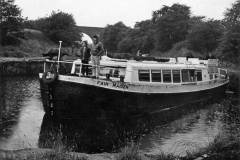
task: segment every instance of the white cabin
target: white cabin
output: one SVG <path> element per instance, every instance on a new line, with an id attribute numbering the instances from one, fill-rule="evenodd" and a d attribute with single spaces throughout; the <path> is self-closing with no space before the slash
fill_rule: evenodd
<path id="1" fill-rule="evenodd" d="M 226 70 L 218 68 L 218 61 L 215 59 L 204 60 L 200 60 L 197 58 L 189 58 L 187 61 L 187 57 L 180 57 L 176 58 L 171 58 L 169 62 L 145 61 L 141 61 L 129 60 L 129 61 L 114 59 L 116 60 L 109 59 L 101 61 L 101 65 L 105 65 L 115 67 L 113 68 L 105 68 L 101 70 L 101 75 L 105 77 L 105 74 L 111 73 L 111 80 L 120 80 L 118 79 L 120 76 L 124 76 L 124 82 L 144 84 L 181 84 L 188 83 L 203 82 L 213 80 L 226 78 L 227 72 Z M 119 74 L 112 74 L 117 73 Z"/>
<path id="2" fill-rule="evenodd" d="M 128 60 L 120 59 L 116 59 L 110 58 L 106 56 L 103 56 L 100 62 L 100 78 L 104 79 L 108 76 L 108 80 L 117 81 L 123 81 L 128 83 L 143 84 L 172 84 L 176 85 L 181 84 L 195 84 L 208 81 L 220 79 L 226 79 L 227 71 L 223 69 L 218 68 L 218 60 L 214 59 L 204 60 L 200 60 L 197 58 L 185 58 L 187 57 L 169 58 L 169 62 L 145 61 Z M 73 66 L 74 69 L 74 63 Z"/>

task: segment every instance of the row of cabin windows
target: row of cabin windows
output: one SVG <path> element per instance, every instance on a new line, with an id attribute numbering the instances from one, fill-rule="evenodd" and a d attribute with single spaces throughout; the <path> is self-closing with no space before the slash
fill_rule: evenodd
<path id="1" fill-rule="evenodd" d="M 152 80 L 151 82 L 157 82 L 172 83 L 170 82 L 176 83 L 180 83 L 182 78 L 182 82 L 187 82 L 202 81 L 202 71 L 200 70 L 188 69 L 184 69 L 182 70 L 151 70 L 151 76 Z M 141 81 L 150 82 L 150 70 L 139 70 L 139 81 Z M 182 74 L 182 77 L 181 76 Z"/>

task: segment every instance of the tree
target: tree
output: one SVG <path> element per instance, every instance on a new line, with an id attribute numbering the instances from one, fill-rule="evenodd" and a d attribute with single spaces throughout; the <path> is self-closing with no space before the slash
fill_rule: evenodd
<path id="1" fill-rule="evenodd" d="M 219 46 L 217 51 L 218 51 L 220 57 L 223 59 L 236 64 L 240 64 L 240 22 L 233 25 L 230 27 L 228 27 L 228 29 L 225 33 L 221 40 L 221 42 Z"/>
<path id="2" fill-rule="evenodd" d="M 240 63 L 240 0 L 237 0 L 232 6 L 231 8 L 227 9 L 224 19 L 225 28 L 224 35 L 222 36 L 220 44 L 217 50 L 218 55 L 225 60 L 233 63 L 238 64 Z"/>
<path id="3" fill-rule="evenodd" d="M 16 42 L 16 38 L 15 41 L 12 39 L 11 34 L 13 32 L 18 32 L 21 28 L 23 19 L 21 15 L 21 11 L 19 7 L 18 6 L 14 4 L 14 0 L 0 0 L 0 38 L 0 42 L 2 45 L 6 45 L 14 42 L 15 44 Z"/>
<path id="4" fill-rule="evenodd" d="M 73 41 L 76 41 L 81 39 L 79 32 L 77 29 L 75 21 L 72 15 L 70 14 L 59 11 L 57 12 L 53 11 L 49 17 L 41 18 L 37 20 L 33 21 L 28 21 L 28 22 L 24 24 L 40 30 L 44 32 L 50 39 L 57 43 L 59 41 L 63 41 L 63 44 L 64 46 L 71 45 Z"/>
<path id="5" fill-rule="evenodd" d="M 181 41 L 185 40 L 189 28 L 190 10 L 188 6 L 178 4 L 174 4 L 171 6 L 165 6 L 159 10 L 153 12 L 152 20 L 155 25 L 156 29 L 156 44 L 157 48 L 155 49 L 162 51 L 166 51 L 172 48 L 173 45 L 178 42 Z"/>
<path id="6" fill-rule="evenodd" d="M 118 51 L 122 52 L 135 53 L 139 50 L 140 50 L 144 53 L 148 53 L 152 50 L 154 49 L 154 32 L 153 25 L 151 21 L 152 20 L 144 20 L 146 21 L 137 22 L 134 27 L 134 28 L 128 31 L 127 35 L 123 40 L 119 42 L 118 47 Z"/>
<path id="7" fill-rule="evenodd" d="M 227 11 L 226 11 L 224 20 L 227 22 L 230 22 L 235 24 L 236 23 L 240 22 L 240 0 L 237 0 L 232 6 L 231 8 L 227 9 Z"/>
<path id="8" fill-rule="evenodd" d="M 133 42 L 133 39 L 129 36 L 128 36 L 124 38 L 119 42 L 117 47 L 119 52 L 124 53 L 134 53 L 137 47 L 136 46 Z"/>
<path id="9" fill-rule="evenodd" d="M 194 51 L 202 53 L 205 56 L 209 55 L 208 54 L 216 49 L 219 43 L 219 41 L 221 37 L 224 30 L 223 26 L 220 21 L 212 20 L 211 20 L 204 22 L 204 21 L 196 23 L 196 24 L 192 26 L 187 37 L 187 41 L 189 44 L 189 49 L 191 49 Z"/>
<path id="10" fill-rule="evenodd" d="M 119 22 L 113 25 L 109 25 L 106 27 L 105 28 L 103 34 L 103 42 L 105 47 L 108 51 L 115 52 L 117 51 L 117 47 L 119 42 L 125 37 L 127 32 L 130 28 L 125 25 L 121 22 Z"/>

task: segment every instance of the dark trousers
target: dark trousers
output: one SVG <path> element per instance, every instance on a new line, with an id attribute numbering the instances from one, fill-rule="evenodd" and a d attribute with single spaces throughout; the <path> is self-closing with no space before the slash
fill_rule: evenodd
<path id="1" fill-rule="evenodd" d="M 83 63 L 82 68 L 82 69 L 81 73 L 82 71 L 82 75 L 84 75 L 88 76 L 89 70 L 88 69 L 88 60 L 82 60 L 82 65 Z M 87 65 L 85 65 L 86 63 Z"/>

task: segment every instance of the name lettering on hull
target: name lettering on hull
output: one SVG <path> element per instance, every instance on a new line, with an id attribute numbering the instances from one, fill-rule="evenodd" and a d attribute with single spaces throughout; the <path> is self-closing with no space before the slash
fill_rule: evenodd
<path id="1" fill-rule="evenodd" d="M 113 82 L 101 81 L 97 81 L 97 85 L 101 86 L 117 88 L 124 89 L 128 89 L 128 85 L 123 82 Z"/>
<path id="2" fill-rule="evenodd" d="M 109 86 L 108 82 L 104 81 L 97 81 L 97 84 L 101 86 Z"/>
<path id="3" fill-rule="evenodd" d="M 113 82 L 113 87 L 125 89 L 128 89 L 128 87 L 125 83 L 121 82 Z"/>

